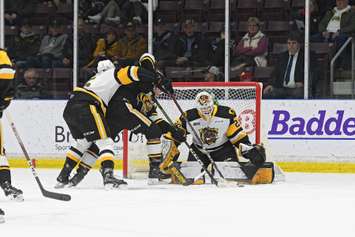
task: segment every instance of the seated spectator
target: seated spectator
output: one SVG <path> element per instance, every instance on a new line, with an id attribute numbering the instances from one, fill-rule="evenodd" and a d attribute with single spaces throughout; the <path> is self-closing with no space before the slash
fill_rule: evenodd
<path id="1" fill-rule="evenodd" d="M 84 18 L 79 17 L 78 20 L 78 46 L 77 44 L 78 50 L 78 64 L 80 68 L 83 67 L 88 64 L 91 60 L 92 56 L 92 52 L 93 52 L 95 47 L 95 43 L 93 40 L 93 35 L 87 31 L 88 28 L 84 26 L 87 24 L 83 19 Z M 73 65 L 73 37 L 69 37 L 66 42 L 66 45 L 65 45 L 63 54 L 64 56 L 62 61 L 65 66 L 70 67 Z"/>
<path id="2" fill-rule="evenodd" d="M 240 66 L 238 67 L 246 66 L 250 66 L 267 67 L 267 60 L 266 58 L 268 50 L 268 40 L 265 34 L 261 32 L 259 19 L 255 17 L 250 17 L 248 20 L 248 31 L 243 37 L 240 41 L 235 48 L 234 53 L 234 57 L 231 64 L 233 66 Z"/>
<path id="3" fill-rule="evenodd" d="M 177 40 L 177 36 L 175 32 L 171 29 L 168 29 L 166 25 L 162 24 L 162 19 L 157 19 L 154 29 L 155 30 L 153 40 L 153 45 L 154 55 L 159 65 L 159 68 L 163 68 L 167 66 L 175 65 L 176 56 L 175 52 L 175 48 Z"/>
<path id="4" fill-rule="evenodd" d="M 207 70 L 206 75 L 205 73 L 204 81 L 208 82 L 223 81 L 224 77 L 223 73 L 221 73 L 218 67 L 214 66 L 210 66 Z"/>
<path id="5" fill-rule="evenodd" d="M 313 35 L 317 33 L 318 31 L 318 27 L 320 19 L 318 4 L 317 4 L 316 0 L 310 0 L 310 4 L 309 9 L 311 15 L 310 18 L 310 34 Z M 296 9 L 298 10 L 292 12 L 292 17 L 297 28 L 299 32 L 304 32 L 305 24 L 305 9 L 303 8 L 301 9 Z"/>
<path id="6" fill-rule="evenodd" d="M 10 54 L 15 60 L 16 65 L 18 68 L 22 68 L 26 66 L 26 59 L 31 56 L 35 56 L 37 53 L 39 49 L 40 43 L 40 36 L 37 34 L 32 30 L 32 26 L 28 20 L 23 20 L 21 23 L 19 34 L 15 37 L 13 41 L 8 46 Z"/>
<path id="7" fill-rule="evenodd" d="M 24 19 L 32 15 L 39 1 L 35 0 L 25 0 L 27 1 L 21 0 L 12 0 L 10 1 L 5 1 L 5 12 L 4 16 L 6 25 L 18 25 Z"/>
<path id="8" fill-rule="evenodd" d="M 341 46 L 345 42 L 347 38 L 350 34 L 355 33 L 355 12 L 348 3 L 348 0 L 336 0 L 336 6 L 328 11 L 326 13 L 319 24 L 319 33 L 313 36 L 312 37 L 312 41 L 320 42 L 324 42 L 335 43 L 337 47 Z"/>
<path id="9" fill-rule="evenodd" d="M 137 33 L 136 30 L 136 26 L 133 22 L 128 22 L 125 29 L 125 36 L 118 41 L 118 46 L 117 55 L 116 55 L 119 61 L 119 64 L 123 66 L 125 65 L 129 65 L 133 64 L 138 61 L 138 60 L 143 53 L 147 51 L 147 42 L 144 37 Z"/>
<path id="10" fill-rule="evenodd" d="M 24 75 L 23 82 L 18 85 L 17 85 L 16 89 L 15 98 L 22 99 L 39 99 L 44 98 L 46 97 L 44 91 L 44 89 L 39 80 L 38 74 L 37 73 L 35 69 L 32 68 L 25 70 Z"/>
<path id="11" fill-rule="evenodd" d="M 195 32 L 195 21 L 191 19 L 186 19 L 182 26 L 182 32 L 178 39 L 176 47 L 176 56 L 177 54 L 176 64 L 180 66 L 206 66 L 211 64 L 212 56 L 213 54 L 211 45 L 209 42 L 201 33 Z"/>
<path id="12" fill-rule="evenodd" d="M 88 67 L 95 67 L 98 61 L 99 61 L 103 59 L 109 59 L 112 61 L 116 60 L 118 55 L 119 45 L 117 39 L 117 32 L 112 29 L 111 28 L 106 34 L 105 38 L 101 38 L 97 40 L 96 45 L 96 47 L 93 54 L 93 59 L 85 66 Z"/>
<path id="13" fill-rule="evenodd" d="M 298 34 L 294 33 L 290 33 L 288 37 L 287 43 L 288 51 L 281 54 L 276 63 L 275 72 L 272 85 L 265 86 L 263 98 L 291 99 L 304 97 L 304 52 L 301 48 L 301 38 Z"/>
<path id="14" fill-rule="evenodd" d="M 215 39 L 211 44 L 213 49 L 213 56 L 212 63 L 213 65 L 221 67 L 224 66 L 225 60 L 225 35 L 224 26 L 223 26 L 220 31 L 220 36 Z M 230 48 L 230 56 L 232 53 L 232 48 L 234 48 L 235 42 L 235 41 L 231 39 L 229 44 Z"/>
<path id="15" fill-rule="evenodd" d="M 41 42 L 38 54 L 35 56 L 27 58 L 27 66 L 36 68 L 37 67 L 47 68 L 56 67 L 60 67 L 64 66 L 63 63 L 63 53 L 64 49 L 68 36 L 67 34 L 63 33 L 63 26 L 58 20 L 54 20 L 49 24 L 48 35 L 44 36 Z"/>
<path id="16" fill-rule="evenodd" d="M 92 16 L 88 16 L 89 20 L 95 23 L 104 23 L 102 22 L 109 23 L 115 23 L 117 24 L 121 22 L 126 22 L 127 20 L 127 7 L 130 6 L 130 1 L 126 0 L 110 0 L 107 4 L 102 11 L 97 14 Z"/>

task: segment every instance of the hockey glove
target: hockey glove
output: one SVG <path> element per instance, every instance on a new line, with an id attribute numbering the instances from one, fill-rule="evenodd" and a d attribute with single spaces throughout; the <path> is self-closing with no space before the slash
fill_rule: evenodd
<path id="1" fill-rule="evenodd" d="M 250 162 L 256 166 L 260 166 L 265 162 L 266 158 L 265 148 L 264 148 L 262 144 L 255 144 L 251 146 L 250 145 L 246 145 L 240 142 L 239 149 L 243 157 L 250 160 Z"/>
<path id="2" fill-rule="evenodd" d="M 6 98 L 0 101 L 0 111 L 2 112 L 10 105 L 11 99 L 8 99 Z"/>
<path id="3" fill-rule="evenodd" d="M 172 81 L 164 76 L 161 72 L 158 71 L 157 74 L 158 82 L 157 87 L 165 93 L 168 94 L 174 94 L 174 91 L 172 85 Z"/>
<path id="4" fill-rule="evenodd" d="M 176 142 L 182 143 L 186 141 L 186 131 L 183 129 L 178 127 L 174 127 L 171 131 L 172 136 L 173 140 L 178 141 Z"/>

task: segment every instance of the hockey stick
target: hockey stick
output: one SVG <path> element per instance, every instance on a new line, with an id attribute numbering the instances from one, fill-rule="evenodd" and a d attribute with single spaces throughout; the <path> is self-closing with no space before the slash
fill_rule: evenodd
<path id="1" fill-rule="evenodd" d="M 188 141 L 184 141 L 184 143 L 187 147 L 191 153 L 201 166 L 203 170 L 202 174 L 206 173 L 210 178 L 212 183 L 218 186 L 218 182 L 214 177 L 210 171 L 208 171 L 208 170 L 203 163 L 196 153 L 187 142 Z M 175 127 L 173 122 L 169 116 L 155 97 L 153 95 L 153 99 L 154 101 L 157 105 L 160 110 L 171 126 Z M 198 175 L 201 176 L 202 178 L 202 175 Z"/>
<path id="2" fill-rule="evenodd" d="M 202 145 L 203 146 L 203 142 L 199 136 L 198 135 L 196 131 L 188 120 L 184 113 L 184 112 L 173 94 L 167 91 L 165 92 L 170 96 L 180 112 L 182 116 L 186 121 L 186 122 L 192 131 L 194 136 Z M 202 152 L 207 156 L 212 165 L 212 166 L 218 173 L 222 179 L 225 179 L 224 176 L 219 169 L 214 161 L 211 157 L 209 153 L 203 148 L 202 149 L 198 149 Z M 197 145 L 196 148 L 198 148 Z"/>
<path id="3" fill-rule="evenodd" d="M 71 200 L 71 196 L 67 194 L 66 194 L 51 192 L 45 189 L 40 181 L 40 180 L 34 167 L 27 151 L 21 139 L 13 121 L 9 113 L 7 111 L 6 116 L 8 121 L 17 140 L 23 152 L 31 170 L 34 177 L 41 191 L 43 196 L 49 198 L 64 201 L 69 201 Z"/>

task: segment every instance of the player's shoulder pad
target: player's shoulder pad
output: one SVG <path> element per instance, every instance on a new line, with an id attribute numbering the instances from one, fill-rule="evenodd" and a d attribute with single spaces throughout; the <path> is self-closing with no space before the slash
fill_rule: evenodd
<path id="1" fill-rule="evenodd" d="M 236 117 L 236 113 L 235 110 L 227 106 L 218 105 L 217 110 L 216 116 L 218 117 L 227 118 L 232 118 Z"/>

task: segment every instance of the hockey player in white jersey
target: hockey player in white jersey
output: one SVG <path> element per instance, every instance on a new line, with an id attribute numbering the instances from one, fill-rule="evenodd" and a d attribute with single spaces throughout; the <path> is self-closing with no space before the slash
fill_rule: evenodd
<path id="1" fill-rule="evenodd" d="M 103 177 L 105 188 L 115 188 L 126 184 L 126 182 L 113 176 L 114 161 L 113 143 L 106 119 L 106 113 L 107 107 L 112 97 L 120 86 L 148 82 L 154 83 L 158 80 L 156 74 L 138 66 L 130 66 L 119 68 L 107 66 L 104 70 L 98 73 L 94 76 L 82 87 L 75 88 L 64 110 L 63 116 L 76 143 L 71 146 L 67 153 L 64 165 L 57 179 L 58 182 L 55 188 L 61 188 L 70 183 L 69 177 L 71 172 L 84 156 L 92 160 L 98 158 L 101 162 L 101 167 L 100 171 Z M 86 166 L 83 162 L 81 165 Z"/>
<path id="2" fill-rule="evenodd" d="M 176 126 L 181 129 L 185 130 L 186 134 L 194 134 L 190 126 L 191 125 L 197 133 L 200 139 L 193 136 L 191 147 L 201 160 L 206 168 L 211 163 L 206 154 L 207 151 L 215 162 L 230 161 L 238 162 L 237 150 L 239 150 L 245 158 L 249 159 L 251 165 L 255 167 L 261 167 L 264 163 L 266 158 L 264 148 L 260 145 L 252 145 L 248 136 L 241 126 L 235 111 L 231 108 L 226 106 L 218 105 L 214 102 L 214 96 L 205 91 L 198 93 L 195 99 L 195 108 L 187 110 L 176 122 Z M 177 168 L 175 162 L 180 154 L 177 147 L 181 144 L 176 140 L 170 132 L 164 136 L 170 141 L 168 147 L 163 163 L 161 165 L 161 169 L 174 175 L 177 171 L 179 182 L 184 184 L 184 178 Z M 187 161 L 196 161 L 195 157 L 190 152 Z M 254 175 L 257 169 L 253 168 L 251 172 L 247 171 L 250 176 Z"/>

